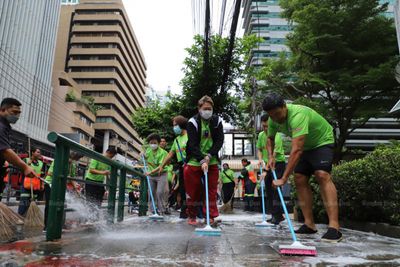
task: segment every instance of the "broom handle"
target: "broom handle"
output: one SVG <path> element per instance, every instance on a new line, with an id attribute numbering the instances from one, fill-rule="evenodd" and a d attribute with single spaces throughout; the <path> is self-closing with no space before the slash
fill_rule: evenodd
<path id="1" fill-rule="evenodd" d="M 204 171 L 205 183 L 206 202 L 206 213 L 207 225 L 210 226 L 210 222 L 209 209 L 209 201 L 208 194 L 209 196 L 208 187 L 208 171 Z"/>
<path id="2" fill-rule="evenodd" d="M 31 201 L 34 201 L 33 190 L 32 179 L 34 178 L 30 178 L 30 182 L 31 196 Z"/>
<path id="3" fill-rule="evenodd" d="M 260 182 L 261 183 L 261 187 L 262 203 L 262 219 L 264 223 L 266 220 L 265 204 L 264 195 L 264 190 L 265 182 L 263 178 Z M 260 177 L 261 179 L 262 171 L 262 167 L 260 164 Z"/>
<path id="4" fill-rule="evenodd" d="M 149 191 L 152 203 L 153 209 L 154 214 L 157 215 L 157 213 L 156 209 L 153 195 L 151 186 L 149 177 L 150 176 L 146 175 L 147 183 L 148 183 Z M 142 160 L 144 165 L 144 169 L 145 173 L 149 172 L 147 170 L 146 162 L 143 154 L 142 156 Z"/>
<path id="5" fill-rule="evenodd" d="M 292 237 L 293 241 L 296 242 L 297 242 L 297 238 L 292 224 L 288 213 L 281 189 L 280 187 L 277 187 L 278 192 L 281 202 L 288 224 Z M 276 173 L 274 169 L 271 169 L 273 176 L 274 180 L 278 180 Z"/>

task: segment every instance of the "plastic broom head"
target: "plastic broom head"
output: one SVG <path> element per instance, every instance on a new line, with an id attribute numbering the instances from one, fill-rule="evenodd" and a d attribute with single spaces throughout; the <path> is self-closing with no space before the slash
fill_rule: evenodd
<path id="1" fill-rule="evenodd" d="M 279 246 L 279 253 L 283 255 L 287 255 L 304 256 L 317 256 L 317 252 L 316 247 L 312 246 L 307 246 L 297 241 L 289 245 L 283 245 Z"/>

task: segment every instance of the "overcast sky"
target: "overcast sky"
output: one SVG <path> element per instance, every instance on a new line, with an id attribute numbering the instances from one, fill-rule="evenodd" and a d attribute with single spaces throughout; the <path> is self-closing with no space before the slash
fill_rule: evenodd
<path id="1" fill-rule="evenodd" d="M 166 91 L 169 85 L 173 93 L 179 93 L 180 89 L 179 82 L 182 77 L 182 63 L 186 54 L 184 49 L 190 46 L 192 42 L 193 33 L 191 5 L 191 0 L 123 0 L 125 8 L 127 12 L 133 28 L 145 57 L 147 65 L 147 80 L 148 84 L 158 91 Z"/>
<path id="2" fill-rule="evenodd" d="M 186 53 L 184 49 L 191 46 L 195 32 L 203 31 L 204 24 L 196 23 L 197 27 L 193 27 L 193 10 L 196 10 L 196 6 L 192 6 L 192 0 L 123 0 L 124 5 L 133 28 L 145 57 L 147 65 L 147 83 L 157 91 L 164 93 L 170 86 L 173 93 L 181 93 L 181 88 L 179 82 L 183 76 L 181 71 Z M 222 0 L 211 0 L 212 31 L 217 31 L 221 14 L 221 8 Z M 234 0 L 228 0 L 225 14 L 225 35 L 229 32 L 230 22 L 229 18 L 231 18 L 233 9 Z M 205 0 L 195 0 L 198 6 L 197 17 L 204 17 L 198 12 L 204 9 Z M 238 27 L 240 36 L 242 21 L 240 18 Z"/>

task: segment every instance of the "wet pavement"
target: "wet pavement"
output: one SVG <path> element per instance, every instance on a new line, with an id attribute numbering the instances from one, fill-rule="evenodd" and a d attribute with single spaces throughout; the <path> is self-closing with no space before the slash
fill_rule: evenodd
<path id="1" fill-rule="evenodd" d="M 0 266 L 157 266 L 310 266 L 400 266 L 400 240 L 367 233 L 343 229 L 344 239 L 340 244 L 329 244 L 320 242 L 320 238 L 327 227 L 319 225 L 319 234 L 312 236 L 303 236 L 300 240 L 306 244 L 317 246 L 318 257 L 298 257 L 280 256 L 277 252 L 278 245 L 291 243 L 290 234 L 284 221 L 280 229 L 261 229 L 254 226 L 254 222 L 261 222 L 261 214 L 251 214 L 238 211 L 233 215 L 222 215 L 220 227 L 222 231 L 222 235 L 218 237 L 213 236 L 209 237 L 199 236 L 194 233 L 194 228 L 177 219 L 176 215 L 167 217 L 164 222 L 153 222 L 146 218 L 134 216 L 129 217 L 122 223 L 109 227 L 99 224 L 95 226 L 78 227 L 73 231 L 64 233 L 61 242 L 45 242 L 45 237 L 42 233 L 35 237 L 8 244 L 0 245 Z"/>

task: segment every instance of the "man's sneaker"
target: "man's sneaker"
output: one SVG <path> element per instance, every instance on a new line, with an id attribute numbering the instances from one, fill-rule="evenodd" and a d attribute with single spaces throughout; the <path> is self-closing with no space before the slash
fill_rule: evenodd
<path id="1" fill-rule="evenodd" d="M 298 234 L 313 234 L 317 233 L 317 230 L 314 230 L 308 227 L 308 226 L 304 224 L 297 230 L 295 230 L 295 233 Z"/>
<path id="2" fill-rule="evenodd" d="M 169 209 L 166 209 L 164 213 L 166 215 L 171 215 L 171 211 L 170 213 Z"/>
<path id="3" fill-rule="evenodd" d="M 330 227 L 329 227 L 326 233 L 322 236 L 321 241 L 327 242 L 334 243 L 340 242 L 343 238 L 342 233 L 338 230 L 334 228 Z"/>
<path id="4" fill-rule="evenodd" d="M 280 215 L 276 216 L 273 216 L 270 223 L 274 224 L 275 225 L 279 225 L 280 223 L 281 222 L 285 220 L 285 219 L 282 215 L 278 216 Z"/>
<path id="5" fill-rule="evenodd" d="M 188 220 L 188 224 L 193 226 L 197 226 L 197 222 L 196 218 L 189 218 Z"/>

